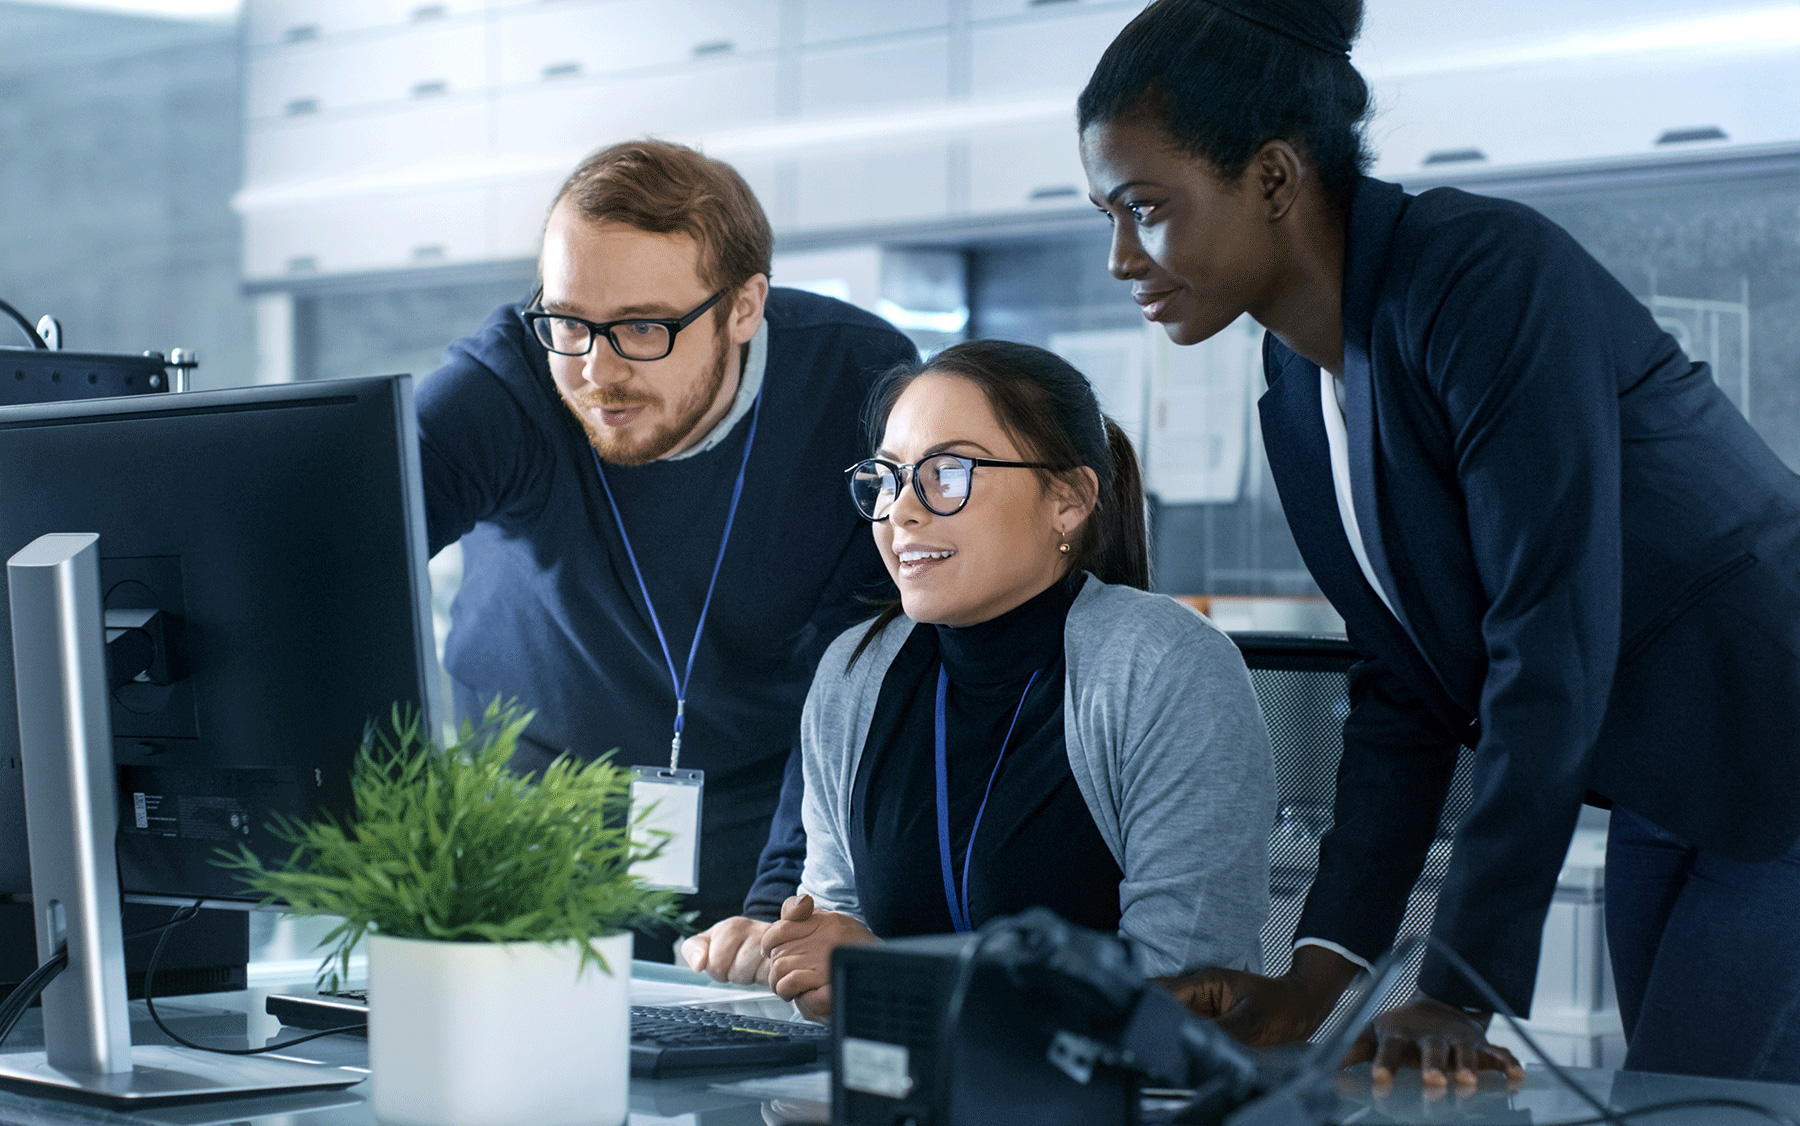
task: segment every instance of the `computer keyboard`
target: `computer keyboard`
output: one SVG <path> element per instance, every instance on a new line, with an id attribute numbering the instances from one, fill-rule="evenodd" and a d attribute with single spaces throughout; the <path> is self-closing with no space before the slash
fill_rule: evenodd
<path id="1" fill-rule="evenodd" d="M 830 1029 L 816 1024 L 751 1017 L 715 1009 L 651 1006 L 631 1007 L 631 1071 L 635 1075 L 658 1076 L 698 1069 L 789 1066 L 816 1063 L 830 1047 Z"/>
<path id="2" fill-rule="evenodd" d="M 696 1070 L 779 1067 L 812 1064 L 822 1058 L 829 1046 L 831 1030 L 821 1025 L 748 1016 L 715 1009 L 674 1006 L 632 1006 L 630 1042 L 631 1074 L 643 1077 L 660 1077 Z M 332 993 L 269 996 L 264 1008 L 288 1027 L 312 1030 L 343 1027 L 367 1021 L 367 990 L 343 990 Z"/>

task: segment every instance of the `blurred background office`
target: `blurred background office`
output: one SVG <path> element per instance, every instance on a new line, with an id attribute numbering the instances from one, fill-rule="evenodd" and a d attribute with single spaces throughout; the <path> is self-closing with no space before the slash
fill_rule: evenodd
<path id="1" fill-rule="evenodd" d="M 1120 0 L 0 0 L 0 299 L 62 319 L 68 347 L 85 350 L 197 349 L 199 387 L 432 369 L 445 342 L 472 331 L 496 305 L 528 295 L 546 201 L 577 158 L 601 144 L 648 133 L 695 143 L 739 166 L 761 197 L 778 233 L 775 282 L 836 294 L 888 317 L 929 349 L 969 336 L 1007 336 L 1057 348 L 1089 372 L 1144 452 L 1156 510 L 1156 581 L 1166 592 L 1202 597 L 1227 627 L 1330 628 L 1336 624 L 1298 559 L 1261 458 L 1254 401 L 1260 389 L 1257 330 L 1244 322 L 1201 348 L 1172 350 L 1105 271 L 1106 223 L 1087 203 L 1071 120 L 1071 101 L 1109 39 L 1143 4 Z M 1368 26 L 1354 58 L 1375 85 L 1377 174 L 1416 189 L 1443 183 L 1525 200 L 1563 224 L 1656 312 L 1791 465 L 1800 462 L 1800 5 L 1754 0 L 1368 0 Z M 447 592 L 455 577 L 452 557 L 436 568 Z"/>

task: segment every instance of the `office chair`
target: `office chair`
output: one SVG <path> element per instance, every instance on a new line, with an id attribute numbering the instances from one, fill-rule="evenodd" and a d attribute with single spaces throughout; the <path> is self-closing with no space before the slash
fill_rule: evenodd
<path id="1" fill-rule="evenodd" d="M 1347 671 L 1357 658 L 1355 652 L 1342 636 L 1235 631 L 1229 635 L 1242 651 L 1269 728 L 1276 771 L 1279 815 L 1271 830 L 1271 911 L 1261 933 L 1265 974 L 1281 974 L 1291 965 L 1294 931 L 1317 868 L 1319 839 L 1331 825 L 1337 765 L 1342 751 L 1342 726 L 1349 710 Z M 1460 749 L 1458 763 L 1431 851 L 1413 891 L 1396 941 L 1430 931 L 1438 890 L 1447 869 L 1453 835 L 1471 800 L 1470 750 Z M 1414 990 L 1425 950 L 1420 947 L 1381 1003 L 1384 1010 L 1404 1002 Z M 1328 1037 L 1347 1016 L 1355 997 L 1348 993 L 1312 1039 Z"/>

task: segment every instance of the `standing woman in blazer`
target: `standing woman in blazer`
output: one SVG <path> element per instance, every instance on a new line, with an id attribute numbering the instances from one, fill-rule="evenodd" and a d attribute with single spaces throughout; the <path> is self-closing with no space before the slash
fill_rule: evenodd
<path id="1" fill-rule="evenodd" d="M 1114 225 L 1109 267 L 1177 344 L 1201 342 L 1247 312 L 1267 329 L 1261 420 L 1268 455 L 1292 532 L 1317 583 L 1342 614 L 1363 661 L 1353 670 L 1334 820 L 1300 927 L 1293 969 L 1277 978 L 1213 969 L 1176 983 L 1187 1002 L 1253 1042 L 1300 1039 L 1319 1025 L 1344 985 L 1391 942 L 1432 837 L 1461 743 L 1474 748 L 1474 801 L 1458 833 L 1433 929 L 1522 1014 L 1532 998 L 1543 921 L 1583 797 L 1612 804 L 1605 914 L 1630 1068 L 1800 1082 L 1800 483 L 1639 303 L 1562 230 L 1525 206 L 1441 188 L 1415 196 L 1362 175 L 1368 90 L 1347 56 L 1362 21 L 1361 0 L 1157 0 L 1107 50 L 1079 101 L 1080 142 L 1093 198 Z M 1352 1052 L 1386 1081 L 1396 1066 L 1419 1065 L 1434 1085 L 1517 1063 L 1485 1042 L 1488 998 L 1433 952 L 1411 1003 L 1377 1020 Z"/>

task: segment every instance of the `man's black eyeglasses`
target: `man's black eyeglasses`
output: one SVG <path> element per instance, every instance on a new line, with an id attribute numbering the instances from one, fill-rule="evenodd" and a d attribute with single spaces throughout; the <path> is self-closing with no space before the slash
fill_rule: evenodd
<path id="1" fill-rule="evenodd" d="M 942 516 L 956 515 L 968 503 L 974 467 L 1053 469 L 1063 468 L 1050 464 L 979 458 L 941 453 L 926 457 L 911 465 L 900 465 L 881 458 L 866 459 L 846 469 L 845 474 L 853 501 L 864 518 L 876 523 L 888 519 L 908 475 L 918 499 L 932 513 Z"/>
<path id="2" fill-rule="evenodd" d="M 621 358 L 637 361 L 661 360 L 672 352 L 677 333 L 715 305 L 728 290 L 722 289 L 685 315 L 677 318 L 630 318 L 598 323 L 565 314 L 548 312 L 535 307 L 542 294 L 541 289 L 522 316 L 539 341 L 549 352 L 569 356 L 585 356 L 592 348 L 596 337 L 604 336 Z"/>

